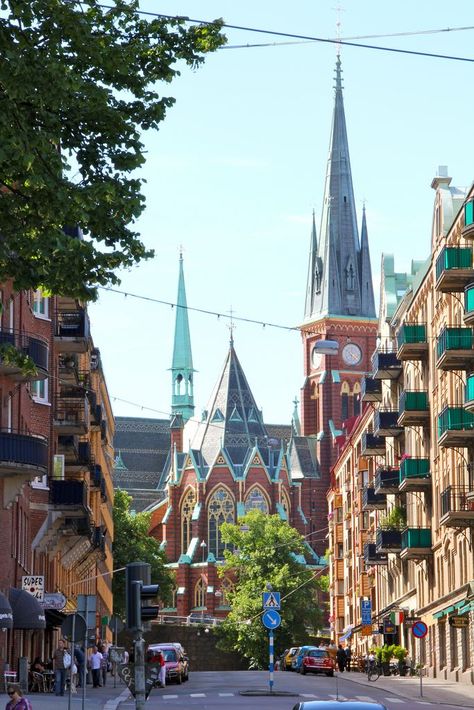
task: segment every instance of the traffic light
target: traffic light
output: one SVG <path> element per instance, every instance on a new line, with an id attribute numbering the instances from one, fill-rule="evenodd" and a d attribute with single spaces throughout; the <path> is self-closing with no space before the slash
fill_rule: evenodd
<path id="1" fill-rule="evenodd" d="M 127 628 L 130 630 L 142 629 L 144 622 L 157 618 L 159 614 L 159 606 L 144 605 L 142 602 L 156 598 L 158 594 L 159 588 L 159 584 L 150 584 L 151 571 L 151 567 L 148 563 L 138 562 L 126 564 L 126 598 Z"/>

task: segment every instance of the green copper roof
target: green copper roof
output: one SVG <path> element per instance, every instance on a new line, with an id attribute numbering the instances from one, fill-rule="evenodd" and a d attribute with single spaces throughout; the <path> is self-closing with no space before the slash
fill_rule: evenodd
<path id="1" fill-rule="evenodd" d="M 114 469 L 117 470 L 128 470 L 122 459 L 121 451 L 119 450 L 114 463 Z"/>
<path id="2" fill-rule="evenodd" d="M 193 365 L 185 286 L 183 264 L 183 257 L 181 252 L 179 264 L 179 275 L 173 356 L 172 367 L 172 403 L 171 410 L 173 414 L 180 413 L 185 421 L 191 418 L 194 412 L 193 383 Z"/>

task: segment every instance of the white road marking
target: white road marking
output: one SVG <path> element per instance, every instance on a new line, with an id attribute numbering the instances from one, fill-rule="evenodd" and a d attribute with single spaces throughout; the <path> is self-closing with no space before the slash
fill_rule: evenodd
<path id="1" fill-rule="evenodd" d="M 339 695 L 333 694 L 329 694 L 328 698 L 329 697 L 332 699 L 336 700 L 347 701 L 348 699 L 347 697 L 340 694 Z"/>
<path id="2" fill-rule="evenodd" d="M 364 702 L 374 702 L 373 698 L 372 698 L 368 696 L 355 696 L 356 700 Z"/>
<path id="3" fill-rule="evenodd" d="M 172 694 L 174 695 L 163 695 L 162 698 L 165 699 L 174 699 L 178 698 L 178 695 L 176 694 Z"/>
<path id="4" fill-rule="evenodd" d="M 234 693 L 219 693 L 219 697 L 234 697 Z"/>
<path id="5" fill-rule="evenodd" d="M 190 697 L 195 697 L 193 698 L 200 697 L 198 698 L 206 697 L 206 694 L 202 693 L 192 693 L 191 692 Z"/>
<path id="6" fill-rule="evenodd" d="M 300 693 L 301 696 L 307 698 L 314 698 L 318 697 L 318 696 L 314 694 L 310 694 Z"/>
<path id="7" fill-rule="evenodd" d="M 416 704 L 428 705 L 432 705 L 433 704 L 427 701 L 416 701 Z"/>
<path id="8" fill-rule="evenodd" d="M 390 698 L 385 698 L 386 703 L 387 702 L 403 704 L 407 701 L 397 698 L 392 698 L 388 697 Z"/>

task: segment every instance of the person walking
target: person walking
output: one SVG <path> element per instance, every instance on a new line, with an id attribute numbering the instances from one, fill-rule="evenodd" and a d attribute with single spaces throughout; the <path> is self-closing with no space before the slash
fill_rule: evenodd
<path id="1" fill-rule="evenodd" d="M 98 650 L 98 646 L 94 646 L 93 651 L 90 658 L 90 662 L 92 674 L 93 686 L 94 688 L 101 687 L 100 678 L 101 669 L 102 655 Z"/>
<path id="2" fill-rule="evenodd" d="M 67 652 L 66 650 L 64 641 L 61 638 L 58 643 L 58 646 L 53 655 L 54 686 L 54 691 L 56 696 L 64 696 L 67 666 L 65 662 L 65 656 Z"/>
<path id="3" fill-rule="evenodd" d="M 336 657 L 338 666 L 341 673 L 344 672 L 345 667 L 346 663 L 346 655 L 342 645 L 339 644 L 337 651 Z"/>
<path id="4" fill-rule="evenodd" d="M 85 682 L 84 672 L 85 670 L 85 655 L 84 650 L 82 646 L 74 646 L 74 658 L 77 668 L 77 681 L 76 686 L 77 688 L 81 687 Z"/>
<path id="5" fill-rule="evenodd" d="M 163 653 L 159 652 L 159 656 L 158 661 L 160 665 L 159 680 L 161 687 L 165 688 L 166 684 L 166 665 L 164 655 Z"/>
<path id="6" fill-rule="evenodd" d="M 348 645 L 345 650 L 346 660 L 346 665 L 345 670 L 349 673 L 351 669 L 352 651 L 350 645 Z"/>
<path id="7" fill-rule="evenodd" d="M 101 665 L 101 674 L 102 684 L 105 688 L 106 684 L 109 659 L 108 647 L 107 643 L 103 643 L 98 649 L 102 656 Z"/>
<path id="8" fill-rule="evenodd" d="M 32 706 L 29 700 L 25 697 L 23 695 L 19 685 L 15 684 L 9 684 L 7 687 L 7 693 L 10 699 L 6 706 L 5 710 L 32 710 Z"/>

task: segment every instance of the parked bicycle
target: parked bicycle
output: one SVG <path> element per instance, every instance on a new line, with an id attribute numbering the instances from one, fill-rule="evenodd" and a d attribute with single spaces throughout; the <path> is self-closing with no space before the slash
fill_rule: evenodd
<path id="1" fill-rule="evenodd" d="M 377 681 L 382 673 L 382 664 L 376 661 L 374 661 L 369 663 L 367 673 L 368 681 L 372 682 Z"/>

